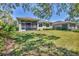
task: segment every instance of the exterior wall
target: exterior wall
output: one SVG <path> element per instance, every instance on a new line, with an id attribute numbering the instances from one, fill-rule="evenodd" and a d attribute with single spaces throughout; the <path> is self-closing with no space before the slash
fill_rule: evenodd
<path id="1" fill-rule="evenodd" d="M 38 30 L 49 29 L 50 29 L 54 28 L 51 26 L 47 27 L 45 26 L 41 26 L 43 27 L 38 27 L 37 31 Z"/>
<path id="2" fill-rule="evenodd" d="M 77 23 L 77 29 L 79 29 L 79 25 Z"/>
<path id="3" fill-rule="evenodd" d="M 53 25 L 53 29 L 58 29 L 62 28 L 62 25 L 55 24 L 57 25 Z"/>
<path id="4" fill-rule="evenodd" d="M 21 26 L 21 21 L 18 21 L 19 32 L 20 31 L 22 31 Z"/>
<path id="5" fill-rule="evenodd" d="M 76 24 L 75 23 L 73 27 L 73 24 L 71 27 L 71 24 L 68 24 L 68 29 L 70 30 L 74 30 L 78 29 Z"/>
<path id="6" fill-rule="evenodd" d="M 33 30 L 37 30 L 37 22 L 32 22 L 32 28 Z"/>
<path id="7" fill-rule="evenodd" d="M 43 25 L 43 23 L 39 22 L 41 23 L 38 22 L 37 25 L 38 23 L 37 27 L 37 30 L 42 30 L 46 27 Z M 40 24 L 42 24 L 42 26 L 40 28 Z"/>
<path id="8" fill-rule="evenodd" d="M 68 30 L 68 26 L 67 25 L 69 24 L 63 24 L 62 26 L 62 30 Z"/>
<path id="9" fill-rule="evenodd" d="M 52 29 L 53 27 L 53 26 L 49 24 L 49 27 L 45 26 L 42 22 L 42 27 L 39 26 L 40 23 L 38 21 L 37 26 L 37 30 L 49 29 Z"/>
<path id="10" fill-rule="evenodd" d="M 75 24 L 74 27 L 71 23 L 59 24 L 50 25 L 50 22 L 48 27 L 44 24 L 42 22 L 29 22 L 30 23 L 31 23 L 31 30 L 37 30 L 50 29 L 59 29 L 57 28 L 62 29 L 74 30 L 79 28 L 78 25 Z M 22 22 L 20 21 L 18 21 L 19 31 L 26 31 L 26 29 L 23 30 L 22 27 Z M 41 28 L 40 25 L 39 27 L 40 23 L 42 23 L 42 24 Z M 25 23 L 29 23 L 27 22 L 25 22 Z M 29 30 L 29 29 L 28 28 L 28 30 Z"/>
<path id="11" fill-rule="evenodd" d="M 54 29 L 58 29 L 69 30 L 74 30 L 78 29 L 77 25 L 75 24 L 73 25 L 69 23 L 65 24 L 62 24 L 58 25 L 60 24 L 53 25 Z"/>

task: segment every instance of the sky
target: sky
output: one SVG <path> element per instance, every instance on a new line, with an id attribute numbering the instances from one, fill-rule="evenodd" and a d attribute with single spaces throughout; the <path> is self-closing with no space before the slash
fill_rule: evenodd
<path id="1" fill-rule="evenodd" d="M 12 15 L 13 18 L 16 19 L 16 17 L 27 17 L 36 18 L 38 17 L 34 16 L 31 12 L 24 12 L 22 8 L 21 7 L 17 7 L 19 8 L 15 9 Z M 58 21 L 64 21 L 66 19 L 67 15 L 65 12 L 62 12 L 60 16 L 59 16 L 55 14 L 53 14 L 51 18 L 48 20 L 53 22 Z M 56 9 L 55 8 L 55 10 L 56 10 Z"/>

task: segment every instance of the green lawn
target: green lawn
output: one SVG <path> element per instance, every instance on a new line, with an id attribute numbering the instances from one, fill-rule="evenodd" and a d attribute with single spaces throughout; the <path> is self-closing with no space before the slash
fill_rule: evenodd
<path id="1" fill-rule="evenodd" d="M 53 30 L 45 30 L 43 31 L 28 31 L 28 33 L 34 32 L 35 33 L 40 33 L 48 35 L 53 35 L 57 37 L 59 37 L 59 39 L 55 40 L 54 41 L 55 45 L 59 47 L 67 48 L 67 49 L 75 51 L 79 51 L 79 33 L 67 31 L 63 31 Z M 26 33 L 27 33 L 27 32 L 26 31 Z"/>
<path id="2" fill-rule="evenodd" d="M 8 50 L 7 55 L 54 55 L 52 56 L 56 55 L 54 56 L 59 55 L 60 56 L 61 55 L 65 55 L 63 56 L 68 55 L 79 55 L 79 33 L 69 31 L 65 31 L 53 30 L 42 30 L 40 31 L 32 31 L 20 32 L 16 32 L 15 35 L 11 35 L 12 37 L 13 38 L 9 40 L 11 41 L 12 40 L 14 44 L 13 45 L 12 47 L 7 50 L 7 52 Z M 12 46 L 12 41 L 11 44 Z M 6 55 L 5 53 L 4 55 Z"/>

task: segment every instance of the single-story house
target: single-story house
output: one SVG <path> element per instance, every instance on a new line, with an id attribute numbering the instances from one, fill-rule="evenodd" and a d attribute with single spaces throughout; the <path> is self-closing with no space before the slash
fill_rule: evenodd
<path id="1" fill-rule="evenodd" d="M 79 29 L 79 25 L 77 23 L 69 21 L 57 21 L 59 22 L 54 22 L 53 25 L 53 29 L 59 29 L 62 30 L 60 29 L 65 30 L 74 30 Z"/>
<path id="2" fill-rule="evenodd" d="M 45 20 L 41 20 L 33 18 L 21 18 L 17 17 L 19 29 L 19 31 L 33 30 L 37 30 L 50 29 L 56 29 L 69 30 L 74 30 L 79 29 L 79 25 L 74 22 L 66 21 L 54 22 L 50 22 Z"/>
<path id="3" fill-rule="evenodd" d="M 18 22 L 19 30 L 20 31 L 33 30 L 37 30 L 50 29 L 52 28 L 52 22 L 44 21 L 46 20 L 41 20 L 33 18 L 21 18 L 17 17 Z"/>

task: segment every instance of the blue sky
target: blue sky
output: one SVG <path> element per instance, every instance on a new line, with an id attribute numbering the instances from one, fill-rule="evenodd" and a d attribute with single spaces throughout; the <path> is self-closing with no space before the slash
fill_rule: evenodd
<path id="1" fill-rule="evenodd" d="M 27 17 L 36 18 L 38 17 L 34 16 L 31 12 L 24 12 L 22 8 L 20 7 L 19 7 L 15 10 L 14 11 L 13 15 L 12 15 L 15 20 L 16 18 L 17 17 Z M 59 16 L 55 14 L 53 14 L 53 16 L 48 20 L 51 21 L 61 21 L 65 20 L 65 19 L 67 16 L 68 15 L 64 12 L 62 12 L 60 16 Z"/>

